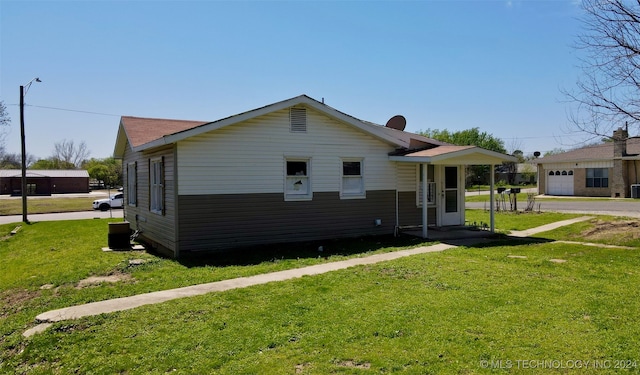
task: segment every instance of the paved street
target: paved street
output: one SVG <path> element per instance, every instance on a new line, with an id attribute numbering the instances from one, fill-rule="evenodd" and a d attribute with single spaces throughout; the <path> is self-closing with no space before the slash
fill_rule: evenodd
<path id="1" fill-rule="evenodd" d="M 33 222 L 46 221 L 69 220 L 94 219 L 95 218 L 123 218 L 123 209 L 114 209 L 111 211 L 88 211 L 64 213 L 44 214 L 32 214 L 28 215 L 29 221 Z M 0 216 L 0 224 L 17 223 L 22 222 L 22 215 L 13 215 L 9 216 Z"/>
<path id="2" fill-rule="evenodd" d="M 635 217 L 640 218 L 640 200 L 631 200 L 627 199 L 623 200 L 609 199 L 611 200 L 582 200 L 568 197 L 566 198 L 561 198 L 545 200 L 537 199 L 534 208 L 535 211 L 547 211 L 589 214 L 596 214 Z M 468 202 L 465 207 L 480 209 L 488 208 L 488 195 L 487 202 Z M 518 201 L 518 207 L 520 210 L 526 207 L 526 201 L 522 202 Z"/>
<path id="3" fill-rule="evenodd" d="M 631 200 L 627 199 L 623 200 L 612 199 L 606 200 L 583 200 L 570 197 L 558 197 L 554 199 L 545 200 L 537 199 L 535 206 L 535 210 L 586 214 L 594 214 L 624 216 L 640 218 L 640 199 L 636 200 Z M 35 222 L 40 221 L 73 220 L 100 218 L 123 218 L 123 209 L 114 209 L 110 212 L 90 211 L 50 214 L 33 214 L 28 217 L 30 221 Z M 0 224 L 4 224 L 22 221 L 22 215 L 15 215 L 11 216 L 0 216 Z M 479 209 L 488 209 L 488 192 L 486 202 L 470 202 L 466 203 L 466 208 Z M 526 201 L 519 201 L 518 206 L 521 211 L 526 205 Z M 477 192 L 468 192 L 467 195 L 477 195 Z"/>

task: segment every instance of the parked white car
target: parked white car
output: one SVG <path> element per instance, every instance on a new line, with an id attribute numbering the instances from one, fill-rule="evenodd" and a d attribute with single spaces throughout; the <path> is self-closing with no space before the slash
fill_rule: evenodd
<path id="1" fill-rule="evenodd" d="M 105 211 L 111 208 L 122 208 L 124 200 L 122 192 L 117 194 L 113 195 L 109 198 L 103 199 L 93 201 L 93 209 L 98 210 Z"/>

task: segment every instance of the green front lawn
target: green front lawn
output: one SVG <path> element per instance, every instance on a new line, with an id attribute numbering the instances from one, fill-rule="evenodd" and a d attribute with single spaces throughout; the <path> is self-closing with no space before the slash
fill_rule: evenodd
<path id="1" fill-rule="evenodd" d="M 92 211 L 92 202 L 97 198 L 89 197 L 63 197 L 61 198 L 28 198 L 27 203 L 27 210 L 29 214 L 52 213 L 86 211 Z M 18 198 L 13 199 L 0 199 L 0 216 L 5 215 L 18 215 L 22 214 L 22 201 Z"/>
<path id="2" fill-rule="evenodd" d="M 640 303 L 636 286 L 640 281 L 640 254 L 635 250 L 606 249 L 561 243 L 529 244 L 513 241 L 490 247 L 459 248 L 292 280 L 173 301 L 123 312 L 53 324 L 46 332 L 25 340 L 21 335 L 40 312 L 84 302 L 266 272 L 397 249 L 407 245 L 421 245 L 420 240 L 380 238 L 330 242 L 323 253 L 318 253 L 316 244 L 301 245 L 302 250 L 265 248 L 249 259 L 212 257 L 179 262 L 140 252 L 101 252 L 107 241 L 107 220 L 68 221 L 28 224 L 14 237 L 5 236 L 15 225 L 0 226 L 0 258 L 4 267 L 0 277 L 0 373 L 41 374 L 91 373 L 100 374 L 203 374 L 250 374 L 401 373 L 414 374 L 515 372 L 548 373 L 619 373 L 614 364 L 632 367 L 630 373 L 639 373 Z M 122 275 L 122 282 L 78 288 L 79 280 L 92 275 Z M 566 368 L 525 370 L 539 361 L 560 361 Z M 523 220 L 522 230 L 559 218 L 540 214 L 536 220 Z M 578 360 L 601 365 L 601 369 L 566 370 Z M 131 259 L 146 259 L 143 265 L 129 265 Z M 578 233 L 585 229 L 581 227 L 566 233 Z"/>
<path id="3" fill-rule="evenodd" d="M 497 232 L 507 233 L 511 231 L 518 231 L 541 226 L 554 222 L 566 220 L 578 217 L 585 216 L 581 214 L 574 214 L 551 212 L 546 212 L 542 213 L 538 212 L 506 211 L 494 212 L 495 227 Z M 480 227 L 490 226 L 490 212 L 478 209 L 469 209 L 465 211 L 465 219 L 468 224 L 474 224 Z"/>

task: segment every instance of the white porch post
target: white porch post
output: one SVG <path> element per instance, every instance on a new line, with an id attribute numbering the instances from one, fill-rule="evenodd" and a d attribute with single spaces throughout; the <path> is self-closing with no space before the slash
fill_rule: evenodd
<path id="1" fill-rule="evenodd" d="M 490 229 L 491 233 L 495 233 L 494 211 L 494 188 L 495 178 L 494 167 L 493 163 L 490 167 Z"/>
<path id="2" fill-rule="evenodd" d="M 422 238 L 426 239 L 428 236 L 428 167 L 426 163 L 421 164 L 422 172 L 422 233 Z"/>

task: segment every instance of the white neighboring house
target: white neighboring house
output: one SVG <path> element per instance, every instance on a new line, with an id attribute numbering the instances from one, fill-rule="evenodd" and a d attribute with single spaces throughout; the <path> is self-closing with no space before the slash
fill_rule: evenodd
<path id="1" fill-rule="evenodd" d="M 464 165 L 498 165 L 506 161 L 515 161 L 514 157 L 472 146 L 455 146 L 411 133 L 360 120 L 304 95 L 212 122 L 121 117 L 114 155 L 123 161 L 125 217 L 140 234 L 139 239 L 158 251 L 176 257 L 186 252 L 209 251 L 269 243 L 294 242 L 368 235 L 393 234 L 403 227 L 419 225 L 425 238 L 429 226 L 464 225 Z"/>

